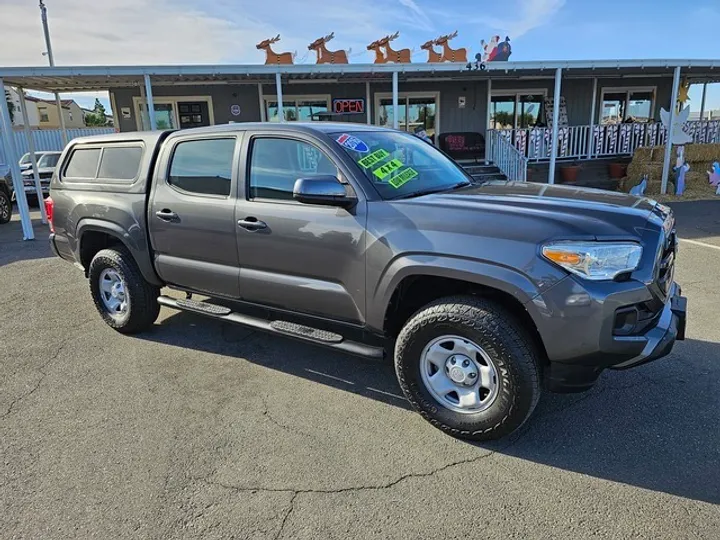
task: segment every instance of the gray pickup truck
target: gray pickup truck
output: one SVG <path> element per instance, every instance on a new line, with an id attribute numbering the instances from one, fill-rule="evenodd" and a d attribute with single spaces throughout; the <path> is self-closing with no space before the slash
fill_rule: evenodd
<path id="1" fill-rule="evenodd" d="M 333 123 L 236 124 L 171 132 L 127 133 L 72 140 L 53 176 L 46 206 L 53 227 L 50 241 L 56 254 L 84 268 L 96 308 L 108 325 L 123 333 L 147 331 L 163 306 L 197 313 L 370 358 L 393 357 L 400 388 L 414 408 L 436 427 L 452 435 L 473 440 L 497 439 L 520 428 L 533 411 L 543 390 L 569 392 L 589 390 L 604 369 L 632 367 L 667 355 L 685 332 L 686 302 L 673 278 L 677 243 L 671 209 L 648 199 L 570 187 L 496 181 L 478 184 L 440 150 L 413 135 L 371 126 Z M 179 290 L 185 295 L 161 295 L 163 286 Z"/>

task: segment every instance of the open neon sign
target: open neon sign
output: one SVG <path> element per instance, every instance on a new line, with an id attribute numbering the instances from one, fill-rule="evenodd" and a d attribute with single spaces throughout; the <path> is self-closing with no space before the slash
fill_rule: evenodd
<path id="1" fill-rule="evenodd" d="M 354 99 L 334 99 L 332 104 L 333 106 L 333 112 L 337 114 L 361 114 L 365 113 L 365 100 L 362 98 L 358 98 Z"/>

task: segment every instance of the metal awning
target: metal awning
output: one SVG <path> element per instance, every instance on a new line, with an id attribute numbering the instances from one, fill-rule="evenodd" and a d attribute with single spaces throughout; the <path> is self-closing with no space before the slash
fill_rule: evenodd
<path id="1" fill-rule="evenodd" d="M 357 64 L 335 65 L 331 64 L 267 65 L 176 65 L 154 66 L 78 66 L 44 67 L 0 67 L 0 77 L 9 85 L 51 92 L 67 92 L 94 91 L 142 85 L 146 74 L 152 77 L 152 84 L 158 86 L 184 84 L 240 84 L 275 83 L 275 74 L 280 73 L 284 81 L 341 82 L 390 81 L 394 72 L 398 73 L 401 80 L 451 80 L 500 79 L 552 79 L 557 68 L 563 69 L 563 78 L 640 78 L 656 76 L 671 76 L 674 68 L 680 65 L 684 77 L 693 83 L 720 82 L 720 60 L 599 60 L 595 61 L 545 61 L 488 63 L 485 70 L 468 70 L 465 63 L 419 64 Z"/>

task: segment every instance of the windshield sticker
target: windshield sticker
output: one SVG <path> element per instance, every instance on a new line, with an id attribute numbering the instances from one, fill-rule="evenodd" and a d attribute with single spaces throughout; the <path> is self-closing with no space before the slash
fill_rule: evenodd
<path id="1" fill-rule="evenodd" d="M 337 139 L 336 139 L 339 144 L 351 150 L 361 153 L 365 153 L 369 152 L 369 148 L 367 144 L 358 138 L 354 136 L 347 134 L 343 134 Z"/>
<path id="2" fill-rule="evenodd" d="M 399 188 L 406 183 L 417 176 L 418 176 L 418 172 L 412 168 L 407 168 L 400 172 L 400 173 L 389 180 L 389 184 L 395 188 Z"/>
<path id="3" fill-rule="evenodd" d="M 387 158 L 390 154 L 384 149 L 380 149 L 359 160 L 358 163 L 361 167 L 368 169 Z"/>
<path id="4" fill-rule="evenodd" d="M 373 171 L 373 174 L 381 180 L 385 179 L 389 175 L 393 172 L 403 167 L 403 163 L 397 159 L 392 160 Z"/>

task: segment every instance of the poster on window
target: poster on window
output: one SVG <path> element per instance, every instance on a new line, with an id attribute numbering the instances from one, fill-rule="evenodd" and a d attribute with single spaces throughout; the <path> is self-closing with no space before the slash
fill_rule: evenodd
<path id="1" fill-rule="evenodd" d="M 546 120 L 547 125 L 551 130 L 553 126 L 554 108 L 554 99 L 551 97 L 545 97 L 544 104 Z M 564 96 L 560 96 L 559 114 L 558 119 L 559 117 L 558 127 L 568 127 L 568 119 L 566 102 Z"/>

